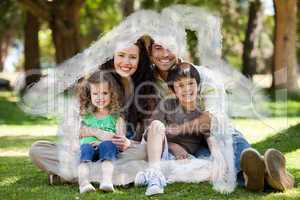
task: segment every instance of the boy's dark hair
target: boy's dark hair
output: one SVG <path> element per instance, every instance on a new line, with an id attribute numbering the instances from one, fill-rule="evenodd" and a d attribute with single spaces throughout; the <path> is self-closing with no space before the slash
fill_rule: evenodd
<path id="1" fill-rule="evenodd" d="M 175 65 L 169 70 L 167 78 L 167 82 L 170 89 L 174 92 L 174 82 L 179 79 L 185 77 L 193 78 L 196 80 L 197 84 L 198 88 L 199 87 L 200 81 L 200 77 L 199 73 L 195 67 L 191 64 L 186 62 L 181 62 Z"/>

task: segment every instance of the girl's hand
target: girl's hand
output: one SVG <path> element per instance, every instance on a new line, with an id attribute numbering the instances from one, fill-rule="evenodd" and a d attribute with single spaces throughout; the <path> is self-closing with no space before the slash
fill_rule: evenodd
<path id="1" fill-rule="evenodd" d="M 99 142 L 95 141 L 88 143 L 92 145 L 94 149 L 97 149 L 99 144 Z"/>
<path id="2" fill-rule="evenodd" d="M 113 134 L 112 141 L 117 147 L 119 151 L 124 151 L 130 146 L 131 142 L 129 139 L 128 139 L 123 135 L 114 135 Z"/>

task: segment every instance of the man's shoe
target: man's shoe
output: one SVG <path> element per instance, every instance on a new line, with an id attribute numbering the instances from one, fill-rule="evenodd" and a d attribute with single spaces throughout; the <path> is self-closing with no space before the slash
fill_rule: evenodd
<path id="1" fill-rule="evenodd" d="M 265 161 L 266 170 L 267 174 L 266 179 L 269 185 L 273 188 L 280 191 L 285 191 L 285 190 L 293 188 L 295 182 L 294 178 L 290 173 L 286 171 L 286 161 L 284 155 L 279 151 L 275 149 L 268 149 L 265 153 L 264 157 Z"/>
<path id="2" fill-rule="evenodd" d="M 260 192 L 264 190 L 264 185 L 265 165 L 264 160 L 260 154 L 259 153 L 259 152 L 252 148 L 246 148 L 241 154 L 241 169 L 243 172 L 245 180 L 245 186 L 248 190 L 256 192 Z"/>

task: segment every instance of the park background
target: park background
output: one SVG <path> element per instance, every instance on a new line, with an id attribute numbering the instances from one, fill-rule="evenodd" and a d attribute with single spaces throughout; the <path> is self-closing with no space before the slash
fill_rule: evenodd
<path id="1" fill-rule="evenodd" d="M 47 182 L 47 175 L 36 168 L 31 162 L 28 156 L 28 151 L 32 143 L 37 140 L 47 140 L 56 141 L 57 119 L 50 117 L 40 117 L 27 115 L 19 108 L 18 103 L 25 87 L 36 81 L 49 70 L 55 68 L 58 64 L 80 52 L 104 34 L 109 31 L 131 13 L 140 9 L 152 9 L 158 11 L 173 4 L 185 4 L 201 7 L 221 17 L 222 21 L 223 47 L 221 56 L 235 68 L 239 70 L 253 81 L 256 85 L 260 86 L 270 101 L 266 105 L 270 111 L 269 116 L 261 119 L 253 118 L 233 118 L 234 124 L 259 151 L 263 154 L 267 148 L 276 148 L 283 152 L 287 159 L 287 166 L 296 179 L 296 187 L 284 193 L 267 192 L 263 193 L 252 193 L 240 188 L 230 195 L 224 195 L 214 192 L 209 183 L 193 184 L 173 184 L 166 187 L 165 194 L 150 199 L 300 199 L 300 80 L 299 76 L 300 40 L 300 0 L 159 0 L 0 0 L 0 199 L 148 199 L 144 194 L 145 188 L 118 188 L 114 194 L 105 194 L 100 192 L 82 195 L 79 194 L 77 185 L 66 185 L 49 186 Z M 193 31 L 187 30 L 190 61 L 198 64 L 202 58 L 195 57 L 196 46 L 197 40 Z"/>

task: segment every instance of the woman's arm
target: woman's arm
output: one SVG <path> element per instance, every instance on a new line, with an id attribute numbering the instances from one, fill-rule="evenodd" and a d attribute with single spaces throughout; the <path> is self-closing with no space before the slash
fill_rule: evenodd
<path id="1" fill-rule="evenodd" d="M 125 120 L 121 117 L 119 117 L 116 124 L 116 134 L 119 135 L 126 136 L 126 130 L 127 132 L 126 128 L 126 124 Z"/>

